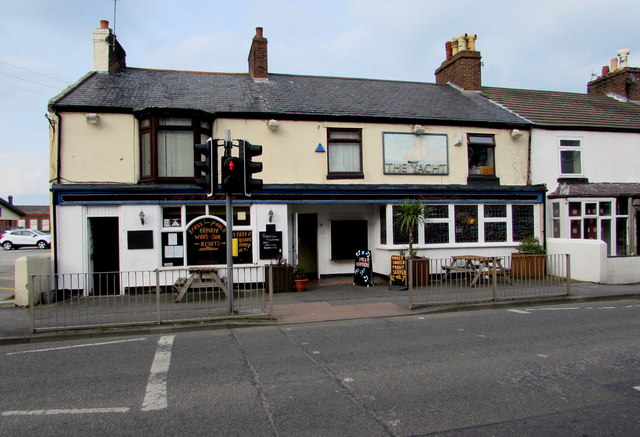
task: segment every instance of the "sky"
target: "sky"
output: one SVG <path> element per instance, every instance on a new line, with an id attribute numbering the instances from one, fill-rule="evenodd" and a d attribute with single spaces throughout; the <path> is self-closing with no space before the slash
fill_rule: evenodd
<path id="1" fill-rule="evenodd" d="M 248 72 L 247 55 L 256 27 L 262 27 L 269 42 L 269 71 L 275 73 L 366 78 L 435 83 L 434 72 L 445 58 L 445 41 L 461 33 L 477 34 L 476 48 L 483 55 L 482 81 L 485 86 L 547 90 L 584 93 L 588 82 L 623 48 L 630 48 L 629 66 L 640 66 L 640 34 L 638 30 L 639 0 L 451 0 L 195 0 L 116 0 L 114 21 L 114 0 L 0 0 L 0 197 L 6 200 L 12 194 L 15 205 L 47 205 L 50 200 L 49 130 L 46 115 L 48 101 L 92 69 L 92 33 L 102 19 L 108 20 L 127 54 L 127 65 L 131 67 L 239 73 Z"/>

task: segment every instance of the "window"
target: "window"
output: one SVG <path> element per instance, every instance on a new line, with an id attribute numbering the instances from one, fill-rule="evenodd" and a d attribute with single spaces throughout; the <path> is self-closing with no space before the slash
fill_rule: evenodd
<path id="1" fill-rule="evenodd" d="M 582 175 L 581 160 L 581 140 L 577 139 L 560 139 L 560 175 Z"/>
<path id="2" fill-rule="evenodd" d="M 478 242 L 478 205 L 455 205 L 454 209 L 455 211 L 455 242 L 457 243 Z"/>
<path id="3" fill-rule="evenodd" d="M 363 178 L 362 163 L 362 129 L 337 129 L 331 128 L 327 130 L 328 140 L 328 179 L 355 178 Z"/>
<path id="4" fill-rule="evenodd" d="M 561 238 L 560 225 L 560 202 L 554 202 L 551 204 L 552 210 L 552 238 Z"/>
<path id="5" fill-rule="evenodd" d="M 478 176 L 486 176 L 495 177 L 495 162 L 494 155 L 495 143 L 494 136 L 492 135 L 468 134 L 468 157 L 469 175 Z"/>
<path id="6" fill-rule="evenodd" d="M 620 256 L 629 254 L 628 241 L 628 196 L 619 198 L 574 200 L 569 202 L 569 237 L 573 239 L 581 239 L 602 240 L 607 244 L 607 252 L 609 256 Z"/>
<path id="7" fill-rule="evenodd" d="M 526 238 L 535 236 L 534 230 L 534 210 L 533 205 L 513 205 L 512 212 L 512 218 L 513 240 L 516 241 L 524 241 Z"/>
<path id="8" fill-rule="evenodd" d="M 170 180 L 183 181 L 194 177 L 194 143 L 204 143 L 211 135 L 211 123 L 200 119 L 151 116 L 140 121 L 140 146 L 141 180 Z"/>
<path id="9" fill-rule="evenodd" d="M 367 220 L 342 220 L 340 221 L 331 221 L 331 260 L 353 260 L 357 250 L 363 250 L 368 248 L 368 243 Z"/>

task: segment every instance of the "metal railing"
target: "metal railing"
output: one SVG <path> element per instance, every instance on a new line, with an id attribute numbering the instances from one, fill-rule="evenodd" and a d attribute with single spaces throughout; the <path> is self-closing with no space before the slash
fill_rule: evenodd
<path id="1" fill-rule="evenodd" d="M 188 268 L 145 271 L 35 275 L 29 277 L 29 307 L 31 332 L 159 324 L 168 323 L 197 322 L 231 318 L 241 318 L 271 315 L 272 295 L 265 290 L 264 277 L 264 267 L 260 266 L 233 267 L 233 294 L 229 300 L 226 280 L 227 268 Z"/>
<path id="2" fill-rule="evenodd" d="M 409 260 L 407 278 L 410 309 L 422 306 L 536 298 L 569 295 L 571 291 L 569 263 L 569 255 L 528 255 L 496 256 L 460 256 L 447 259 L 421 259 Z"/>

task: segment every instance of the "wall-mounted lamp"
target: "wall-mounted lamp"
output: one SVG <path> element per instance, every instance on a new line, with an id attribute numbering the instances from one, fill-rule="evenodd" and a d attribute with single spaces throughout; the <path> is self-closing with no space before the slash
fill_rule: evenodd
<path id="1" fill-rule="evenodd" d="M 145 213 L 141 210 L 138 216 L 140 221 L 141 225 L 144 225 L 145 221 Z"/>
<path id="2" fill-rule="evenodd" d="M 273 119 L 267 121 L 267 125 L 269 129 L 273 130 L 277 130 L 279 127 L 279 123 L 277 120 Z"/>
<path id="3" fill-rule="evenodd" d="M 462 146 L 462 143 L 463 139 L 462 134 L 457 134 L 454 139 L 454 146 L 458 147 Z"/>
<path id="4" fill-rule="evenodd" d="M 523 134 L 524 133 L 517 129 L 513 129 L 512 131 L 511 129 L 511 134 L 512 138 L 516 139 L 522 136 Z"/>
<path id="5" fill-rule="evenodd" d="M 270 224 L 273 220 L 274 212 L 270 209 L 268 213 L 268 220 Z"/>
<path id="6" fill-rule="evenodd" d="M 98 124 L 100 118 L 98 114 L 94 113 L 86 113 L 85 116 L 87 123 L 94 124 Z"/>
<path id="7" fill-rule="evenodd" d="M 413 133 L 418 134 L 423 134 L 426 130 L 426 128 L 424 126 L 416 124 L 417 125 L 412 126 L 412 129 Z"/>

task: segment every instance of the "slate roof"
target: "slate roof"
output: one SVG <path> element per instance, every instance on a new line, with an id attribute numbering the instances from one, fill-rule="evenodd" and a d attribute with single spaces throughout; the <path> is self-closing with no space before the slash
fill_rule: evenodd
<path id="1" fill-rule="evenodd" d="M 255 82 L 246 74 L 211 73 L 123 68 L 114 73 L 91 73 L 78 83 L 50 102 L 52 109 L 72 111 L 138 111 L 150 108 L 185 109 L 199 110 L 219 116 L 254 116 L 310 119 L 317 118 L 354 118 L 402 120 L 448 124 L 489 124 L 527 126 L 528 122 L 484 98 L 477 92 L 462 91 L 451 86 L 430 83 L 276 74 L 270 74 L 267 82 Z"/>
<path id="2" fill-rule="evenodd" d="M 563 92 L 487 87 L 482 87 L 482 93 L 490 99 L 518 114 L 540 127 L 576 129 L 583 130 L 613 130 L 640 131 L 640 106 L 605 96 Z"/>
<path id="3" fill-rule="evenodd" d="M 579 183 L 577 184 L 562 184 L 553 192 L 549 194 L 549 198 L 584 197 L 606 197 L 629 196 L 637 196 L 640 192 L 640 183 Z"/>

